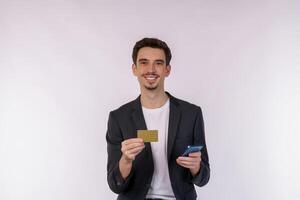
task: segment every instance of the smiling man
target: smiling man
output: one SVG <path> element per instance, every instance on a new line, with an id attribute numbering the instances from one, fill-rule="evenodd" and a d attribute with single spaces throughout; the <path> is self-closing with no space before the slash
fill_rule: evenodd
<path id="1" fill-rule="evenodd" d="M 112 191 L 118 194 L 118 199 L 125 200 L 162 199 L 166 200 L 183 199 L 193 200 L 197 197 L 194 185 L 203 186 L 209 181 L 210 174 L 210 170 L 206 145 L 202 112 L 200 107 L 176 98 L 164 90 L 164 84 L 165 78 L 169 76 L 171 71 L 170 61 L 172 56 L 169 48 L 165 42 L 155 38 L 144 38 L 136 43 L 133 49 L 132 58 L 133 59 L 132 70 L 133 74 L 137 77 L 140 87 L 140 96 L 136 99 L 111 112 L 110 112 L 106 137 L 108 154 L 107 173 L 108 183 Z M 195 145 L 198 147 L 202 147 L 201 151 L 190 152 L 185 157 L 183 154 L 189 145 Z"/>

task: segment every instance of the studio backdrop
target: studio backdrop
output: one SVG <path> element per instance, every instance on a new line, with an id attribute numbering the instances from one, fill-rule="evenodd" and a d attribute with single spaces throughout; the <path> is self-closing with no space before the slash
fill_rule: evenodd
<path id="1" fill-rule="evenodd" d="M 109 111 L 139 96 L 139 85 L 131 70 L 131 52 L 135 42 L 145 37 L 156 37 L 166 41 L 172 50 L 171 73 L 166 80 L 166 90 L 174 96 L 202 106 L 211 171 L 211 181 L 204 187 L 196 189 L 199 200 L 300 200 L 299 180 L 300 158 L 299 138 L 300 66 L 300 1 L 267 0 L 241 1 L 236 0 L 222 1 L 144 1 L 56 0 L 36 1 L 0 0 L 0 200 L 84 200 L 115 199 L 116 195 L 109 189 L 106 178 L 106 167 L 107 157 L 105 136 Z"/>

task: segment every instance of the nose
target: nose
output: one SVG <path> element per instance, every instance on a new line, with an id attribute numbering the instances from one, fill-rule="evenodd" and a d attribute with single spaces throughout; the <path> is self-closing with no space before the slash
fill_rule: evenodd
<path id="1" fill-rule="evenodd" d="M 156 70 L 155 62 L 152 62 L 148 68 L 148 71 L 151 72 L 155 72 Z"/>

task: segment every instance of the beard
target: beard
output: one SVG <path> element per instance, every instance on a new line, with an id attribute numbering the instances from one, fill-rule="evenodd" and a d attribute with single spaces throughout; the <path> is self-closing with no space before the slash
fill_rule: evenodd
<path id="1" fill-rule="evenodd" d="M 159 87 L 157 86 L 145 86 L 147 85 L 143 86 L 148 90 L 151 91 L 155 90 Z"/>

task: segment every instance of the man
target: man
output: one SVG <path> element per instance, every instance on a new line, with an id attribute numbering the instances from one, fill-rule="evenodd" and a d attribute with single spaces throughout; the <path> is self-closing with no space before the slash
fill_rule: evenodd
<path id="1" fill-rule="evenodd" d="M 166 43 L 158 39 L 152 38 L 144 38 L 135 44 L 132 55 L 133 62 L 132 67 L 132 72 L 138 79 L 141 93 L 139 97 L 133 101 L 128 103 L 113 111 L 109 115 L 107 135 L 106 134 L 108 156 L 107 171 L 107 175 L 108 183 L 112 191 L 119 194 L 118 199 L 123 200 L 163 199 L 167 200 L 180 199 L 194 200 L 197 197 L 194 185 L 203 186 L 209 181 L 210 171 L 204 132 L 204 127 L 201 108 L 197 106 L 176 98 L 164 90 L 164 79 L 169 76 L 171 69 L 170 63 L 171 57 L 171 52 Z M 158 142 L 144 142 L 144 139 L 137 137 L 137 130 L 158 130 Z M 188 156 L 182 156 L 188 145 L 200 145 L 204 148 L 199 152 L 189 153 Z"/>

